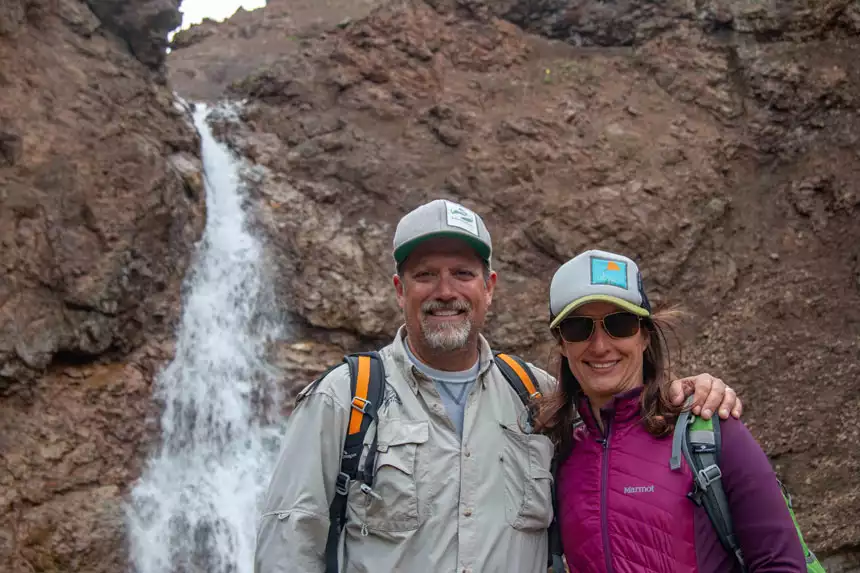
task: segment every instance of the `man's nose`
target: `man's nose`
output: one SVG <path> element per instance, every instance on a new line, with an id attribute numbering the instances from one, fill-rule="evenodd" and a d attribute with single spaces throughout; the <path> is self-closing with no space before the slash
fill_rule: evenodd
<path id="1" fill-rule="evenodd" d="M 446 273 L 441 273 L 434 295 L 439 299 L 448 300 L 453 299 L 457 297 L 457 293 L 452 282 L 454 280 L 452 276 Z"/>

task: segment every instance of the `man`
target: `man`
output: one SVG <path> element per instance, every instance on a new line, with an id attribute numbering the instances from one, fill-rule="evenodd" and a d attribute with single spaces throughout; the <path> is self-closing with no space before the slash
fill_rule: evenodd
<path id="1" fill-rule="evenodd" d="M 393 342 L 381 350 L 386 376 L 385 396 L 377 411 L 374 486 L 349 482 L 345 526 L 338 539 L 339 571 L 380 573 L 398 571 L 539 573 L 547 570 L 547 529 L 552 517 L 550 462 L 554 451 L 547 437 L 523 432 L 524 405 L 494 363 L 490 347 L 481 333 L 498 278 L 491 268 L 492 240 L 480 216 L 460 205 L 438 199 L 415 209 L 400 220 L 394 237 L 395 293 L 405 321 Z M 258 534 L 255 573 L 314 573 L 326 571 L 325 549 L 330 522 L 328 509 L 333 500 L 352 406 L 349 369 L 342 365 L 302 391 L 288 423 L 283 449 L 269 489 Z M 741 403 L 722 382 L 705 374 L 674 383 L 678 403 L 695 388 L 697 410 L 708 416 L 719 404 L 721 416 L 740 415 Z M 531 366 L 544 394 L 556 384 L 550 374 Z M 364 460 L 373 442 L 370 431 L 364 440 Z"/>

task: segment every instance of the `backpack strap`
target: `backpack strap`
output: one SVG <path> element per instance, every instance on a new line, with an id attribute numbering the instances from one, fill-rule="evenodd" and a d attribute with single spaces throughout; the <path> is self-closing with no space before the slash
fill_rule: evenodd
<path id="1" fill-rule="evenodd" d="M 341 532 L 345 524 L 347 500 L 350 484 L 354 479 L 359 478 L 363 481 L 362 489 L 372 487 L 376 453 L 377 433 L 374 433 L 373 443 L 366 457 L 363 471 L 358 470 L 365 436 L 371 424 L 375 419 L 378 423 L 378 408 L 384 398 L 385 382 L 385 374 L 382 360 L 377 352 L 349 354 L 343 360 L 349 365 L 352 402 L 348 428 L 344 443 L 340 472 L 337 477 L 335 487 L 335 494 L 329 509 L 330 525 L 327 538 L 325 551 L 326 573 L 338 573 L 338 545 Z"/>
<path id="2" fill-rule="evenodd" d="M 531 370 L 525 362 L 520 358 L 513 355 L 502 353 L 494 353 L 494 361 L 508 382 L 517 393 L 524 405 L 528 406 L 533 399 L 542 397 L 538 384 Z"/>
<path id="3" fill-rule="evenodd" d="M 517 394 L 529 413 L 529 423 L 532 424 L 533 414 L 532 400 L 543 397 L 539 387 L 530 367 L 520 358 L 514 355 L 502 353 L 494 353 L 494 361 L 507 381 Z M 551 573 L 564 573 L 565 569 L 562 559 L 563 552 L 559 527 L 557 520 L 557 500 L 555 482 L 557 460 L 553 459 L 551 466 L 553 481 L 551 488 L 553 512 L 553 518 L 548 529 L 548 568 Z"/>
<path id="4" fill-rule="evenodd" d="M 737 561 L 743 571 L 747 571 L 739 544 L 735 535 L 727 498 L 721 481 L 722 475 L 719 465 L 719 454 L 721 446 L 719 419 L 704 420 L 685 409 L 677 420 L 673 436 L 672 456 L 670 462 L 670 470 L 679 471 L 681 467 L 680 458 L 682 454 L 693 475 L 693 490 L 687 495 L 696 505 L 704 508 L 722 545 Z"/>
<path id="5" fill-rule="evenodd" d="M 790 515 L 796 530 L 800 542 L 804 552 L 808 573 L 826 573 L 826 571 L 812 550 L 808 546 L 804 538 L 794 512 L 792 500 L 791 496 L 784 484 L 779 480 L 777 480 Z"/>

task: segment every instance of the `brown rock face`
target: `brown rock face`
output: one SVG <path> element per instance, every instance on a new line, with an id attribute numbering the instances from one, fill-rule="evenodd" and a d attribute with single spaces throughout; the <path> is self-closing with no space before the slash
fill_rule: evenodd
<path id="1" fill-rule="evenodd" d="M 197 137 L 174 106 L 169 90 L 152 85 L 153 74 L 121 47 L 120 37 L 95 33 L 101 23 L 85 5 L 69 0 L 50 10 L 51 4 L 31 4 L 27 13 L 31 19 L 10 37 L 0 38 L 2 101 L 0 105 L 0 177 L 2 184 L 0 223 L 3 275 L 0 279 L 0 385 L 6 391 L 11 383 L 34 377 L 53 362 L 85 362 L 106 352 L 125 352 L 141 343 L 146 332 L 165 331 L 176 295 L 174 285 L 186 262 L 189 247 L 200 232 L 202 200 L 200 181 L 193 176 Z"/>
<path id="2" fill-rule="evenodd" d="M 167 358 L 178 308 L 179 286 L 194 242 L 202 230 L 204 207 L 196 136 L 160 75 L 167 29 L 178 23 L 177 2 L 136 1 L 108 2 L 69 0 L 5 0 L 0 3 L 0 570 L 7 572 L 124 571 L 121 495 L 137 472 L 154 367 Z"/>
<path id="3" fill-rule="evenodd" d="M 614 248 L 641 260 L 648 288 L 657 301 L 684 303 L 697 317 L 676 366 L 680 373 L 713 371 L 739 390 L 746 402 L 745 418 L 794 494 L 795 506 L 809 542 L 830 560 L 831 571 L 857 570 L 860 457 L 851 413 L 860 405 L 860 326 L 860 161 L 860 79 L 857 5 L 852 2 L 698 2 L 483 2 L 479 0 L 428 0 L 391 3 L 364 19 L 283 50 L 277 63 L 234 85 L 232 94 L 249 100 L 240 121 L 221 126 L 230 144 L 259 165 L 257 214 L 280 258 L 280 293 L 297 319 L 322 340 L 336 337 L 346 350 L 387 341 L 401 320 L 391 289 L 391 238 L 398 217 L 419 203 L 442 195 L 480 211 L 494 235 L 500 283 L 487 331 L 494 345 L 546 364 L 554 352 L 547 326 L 546 295 L 550 275 L 561 262 L 588 247 Z M 231 50 L 237 46 L 215 32 L 194 48 Z M 171 56 L 169 67 L 177 71 L 192 62 L 181 49 Z M 497 14 L 566 44 L 526 35 Z"/>
<path id="4" fill-rule="evenodd" d="M 174 53 L 181 52 L 181 56 L 170 58 L 169 79 L 174 88 L 185 97 L 198 101 L 210 101 L 218 99 L 230 84 L 271 65 L 285 54 L 299 52 L 303 38 L 311 37 L 340 23 L 364 16 L 384 0 L 268 0 L 266 8 L 249 12 L 240 8 L 235 15 L 224 23 L 218 23 L 208 20 L 178 33 L 171 42 Z M 212 35 L 214 41 L 203 41 Z"/>

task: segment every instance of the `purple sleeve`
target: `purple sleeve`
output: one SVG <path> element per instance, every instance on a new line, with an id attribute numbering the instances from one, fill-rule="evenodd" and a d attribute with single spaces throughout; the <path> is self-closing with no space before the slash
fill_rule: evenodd
<path id="1" fill-rule="evenodd" d="M 723 482 L 736 534 L 750 573 L 773 572 L 785 573 L 792 572 L 803 573 L 807 571 L 803 550 L 769 460 L 757 442 L 742 422 L 731 417 L 720 424 L 722 442 L 720 464 L 723 475 Z"/>

